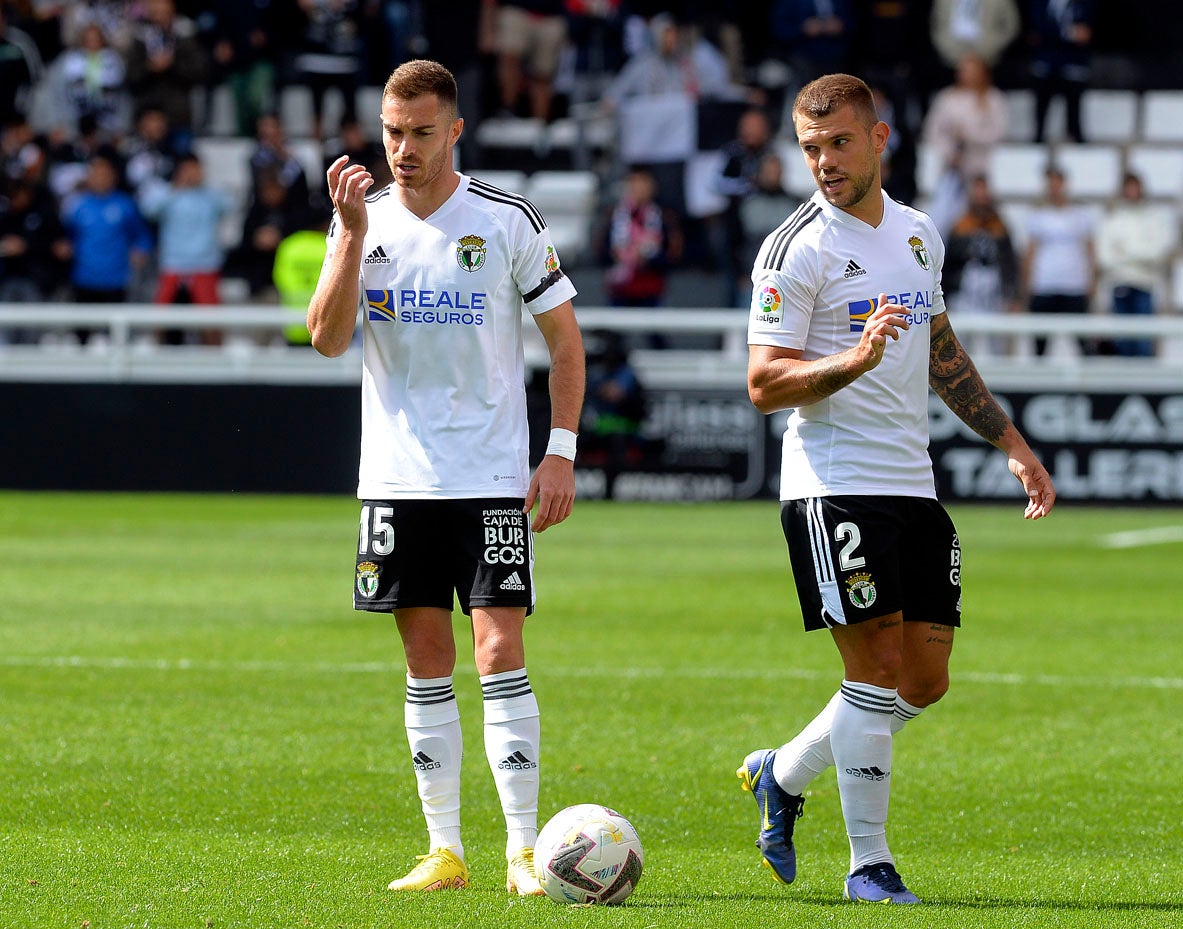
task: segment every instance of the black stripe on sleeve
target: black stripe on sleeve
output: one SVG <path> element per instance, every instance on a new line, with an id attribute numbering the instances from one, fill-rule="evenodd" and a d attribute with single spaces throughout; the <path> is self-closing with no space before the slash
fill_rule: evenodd
<path id="1" fill-rule="evenodd" d="M 516 207 L 526 215 L 537 234 L 547 227 L 542 215 L 532 203 L 524 197 L 510 193 L 474 178 L 470 178 L 468 190 L 475 195 L 491 201 Z"/>
<path id="2" fill-rule="evenodd" d="M 564 277 L 564 275 L 561 269 L 556 269 L 543 278 L 537 287 L 532 290 L 528 293 L 523 295 L 523 301 L 528 304 L 537 298 Z"/>
<path id="3" fill-rule="evenodd" d="M 790 244 L 795 236 L 821 214 L 821 208 L 812 202 L 807 202 L 797 209 L 775 234 L 774 240 L 767 254 L 763 267 L 767 269 L 776 270 L 780 268 L 786 258 Z"/>

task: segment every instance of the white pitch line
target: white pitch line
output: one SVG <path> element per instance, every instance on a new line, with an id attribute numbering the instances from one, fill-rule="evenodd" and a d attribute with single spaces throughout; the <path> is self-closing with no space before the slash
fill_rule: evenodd
<path id="1" fill-rule="evenodd" d="M 1183 526 L 1176 525 L 1121 532 L 1101 536 L 1099 540 L 1101 546 L 1105 548 L 1116 549 L 1132 548 L 1153 545 L 1174 543 L 1183 541 Z"/>
<path id="2" fill-rule="evenodd" d="M 382 662 L 357 662 L 353 663 L 261 661 L 221 661 L 194 659 L 142 659 L 122 657 L 50 656 L 10 656 L 0 656 L 0 667 L 112 670 L 184 671 L 245 673 L 404 674 L 405 666 L 400 663 Z M 606 677 L 636 679 L 671 678 L 733 680 L 835 680 L 835 672 L 792 668 L 769 669 L 608 667 L 602 668 L 549 666 L 546 673 L 555 677 Z M 1116 687 L 1183 691 L 1183 677 L 1107 676 L 1077 676 L 953 670 L 954 681 L 992 685 L 1066 687 Z M 457 671 L 474 671 L 472 666 L 459 665 Z"/>

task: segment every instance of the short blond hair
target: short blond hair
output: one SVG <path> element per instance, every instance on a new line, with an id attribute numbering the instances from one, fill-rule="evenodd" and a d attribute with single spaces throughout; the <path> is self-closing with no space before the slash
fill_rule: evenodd
<path id="1" fill-rule="evenodd" d="M 866 83 L 853 75 L 837 73 L 822 76 L 807 84 L 802 88 L 795 99 L 792 112 L 795 119 L 798 114 L 815 119 L 826 118 L 847 105 L 853 106 L 860 119 L 869 127 L 875 125 L 879 120 L 872 92 Z"/>
<path id="2" fill-rule="evenodd" d="M 442 107 L 450 110 L 453 116 L 457 115 L 458 108 L 457 104 L 458 94 L 456 82 L 452 73 L 440 63 L 426 59 L 415 59 L 403 63 L 392 72 L 386 81 L 383 92 L 383 98 L 395 98 L 401 100 L 409 100 L 432 93 L 437 97 Z"/>

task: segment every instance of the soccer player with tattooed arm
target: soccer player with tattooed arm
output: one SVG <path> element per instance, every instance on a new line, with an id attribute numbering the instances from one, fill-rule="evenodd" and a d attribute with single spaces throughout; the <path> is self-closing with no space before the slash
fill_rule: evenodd
<path id="1" fill-rule="evenodd" d="M 793 835 L 808 784 L 833 765 L 851 853 L 843 894 L 851 901 L 917 903 L 898 873 L 886 837 L 894 735 L 947 692 L 954 633 L 961 623 L 961 550 L 955 527 L 937 498 L 928 445 L 928 391 L 930 387 L 961 420 L 1004 453 L 1028 497 L 1024 517 L 1034 520 L 1050 513 L 1056 496 L 1049 474 L 991 394 L 950 326 L 940 286 L 944 247 L 929 216 L 891 200 L 881 189 L 880 161 L 890 130 L 877 116 L 871 90 L 857 77 L 833 73 L 803 86 L 792 108 L 797 139 L 819 190 L 766 238 L 755 261 L 749 324 L 748 390 L 753 403 L 763 413 L 789 411 L 782 452 L 781 520 L 806 630 L 829 629 L 843 664 L 843 681 L 828 705 L 787 745 L 748 753 L 736 774 L 756 798 L 761 819 L 757 845 L 776 879 L 790 884 L 798 871 Z"/>
<path id="2" fill-rule="evenodd" d="M 378 191 L 367 168 L 339 157 L 326 171 L 334 211 L 326 257 L 307 315 L 313 346 L 324 355 L 337 356 L 349 349 L 360 309 L 363 330 L 362 433 L 358 491 L 361 513 L 353 596 L 355 609 L 394 613 L 407 663 L 404 723 L 430 847 L 408 874 L 388 885 L 393 891 L 430 891 L 463 888 L 471 881 L 460 832 L 461 725 L 453 684 L 456 655 L 452 615 L 455 597 L 471 622 L 475 662 L 482 690 L 484 744 L 506 824 L 507 891 L 523 896 L 542 894 L 533 866 L 539 795 L 539 708 L 525 667 L 524 622 L 535 606 L 533 535 L 567 519 L 575 497 L 573 462 L 585 381 L 583 344 L 572 304 L 575 289 L 562 269 L 543 216 L 527 199 L 453 171 L 453 150 L 463 130 L 453 75 L 436 62 L 414 59 L 394 70 L 384 88 L 381 111 L 384 146 L 394 182 Z M 527 309 L 550 350 L 551 433 L 545 456 L 530 475 L 522 311 Z"/>

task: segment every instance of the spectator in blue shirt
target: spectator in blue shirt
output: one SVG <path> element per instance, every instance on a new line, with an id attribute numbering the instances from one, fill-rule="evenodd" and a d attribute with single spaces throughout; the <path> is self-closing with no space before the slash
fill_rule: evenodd
<path id="1" fill-rule="evenodd" d="M 63 221 L 73 245 L 73 262 L 70 279 L 76 301 L 86 303 L 113 303 L 126 302 L 134 271 L 145 265 L 152 248 L 151 234 L 133 199 L 118 188 L 118 174 L 114 162 L 105 155 L 96 155 L 90 159 L 85 188 L 68 201 L 64 209 Z"/>

